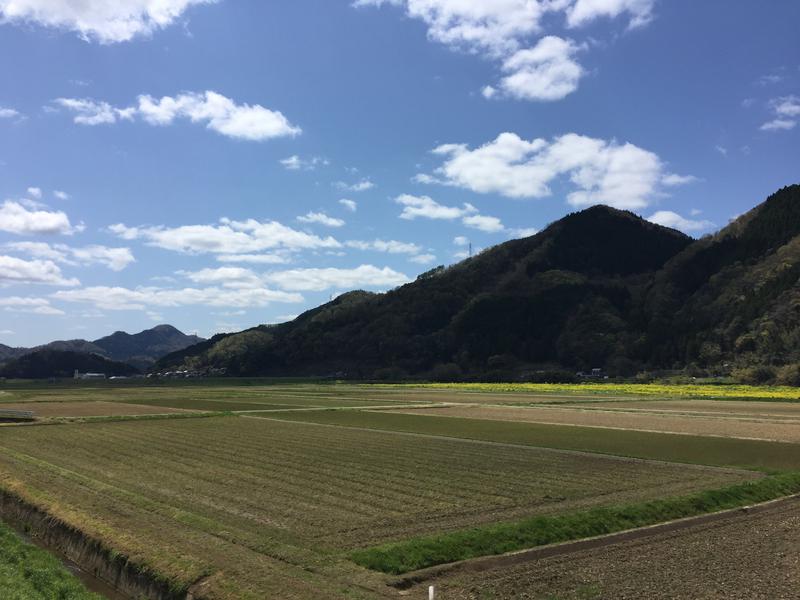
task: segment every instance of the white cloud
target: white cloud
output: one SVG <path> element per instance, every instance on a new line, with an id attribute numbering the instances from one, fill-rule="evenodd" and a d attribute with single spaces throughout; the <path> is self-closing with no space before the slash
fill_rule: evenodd
<path id="1" fill-rule="evenodd" d="M 432 254 L 418 254 L 420 255 L 413 256 L 408 259 L 411 262 L 424 265 L 432 263 L 436 260 L 436 256 Z"/>
<path id="2" fill-rule="evenodd" d="M 129 227 L 123 224 L 112 225 L 109 229 L 124 240 L 143 239 L 148 245 L 178 252 L 193 254 L 209 253 L 227 255 L 252 254 L 259 253 L 265 250 L 298 250 L 328 248 L 338 248 L 342 245 L 330 236 L 324 238 L 290 228 L 275 221 L 262 222 L 251 219 L 244 221 L 235 221 L 223 217 L 218 225 L 188 225 L 171 228 L 159 226 Z"/>
<path id="3" fill-rule="evenodd" d="M 787 119 L 773 119 L 772 121 L 766 122 L 759 129 L 763 131 L 768 131 L 791 130 L 796 126 L 797 122 L 793 120 Z"/>
<path id="4" fill-rule="evenodd" d="M 476 208 L 470 204 L 465 203 L 462 208 L 445 206 L 438 203 L 428 196 L 415 196 L 407 194 L 401 194 L 394 201 L 404 207 L 402 212 L 400 218 L 408 220 L 412 220 L 419 217 L 421 218 L 451 220 L 463 217 L 464 216 L 478 212 Z"/>
<path id="5" fill-rule="evenodd" d="M 463 216 L 462 222 L 465 226 L 480 230 L 489 233 L 494 233 L 504 231 L 505 228 L 500 219 L 492 216 L 478 215 Z"/>
<path id="6" fill-rule="evenodd" d="M 528 141 L 513 133 L 501 133 L 495 140 L 472 150 L 465 144 L 446 144 L 434 149 L 433 153 L 445 157 L 445 162 L 436 171 L 440 183 L 470 190 L 479 193 L 495 193 L 512 198 L 540 198 L 552 195 L 550 185 L 560 178 L 567 176 L 573 189 L 567 196 L 568 202 L 576 207 L 599 203 L 625 209 L 641 208 L 648 205 L 651 198 L 659 193 L 665 173 L 663 164 L 657 155 L 629 143 L 620 144 L 614 140 L 608 141 L 570 133 L 548 141 L 540 138 Z M 668 175 L 673 182 L 681 175 Z"/>
<path id="7" fill-rule="evenodd" d="M 357 209 L 357 203 L 350 199 L 341 199 L 337 202 L 350 211 L 354 213 Z"/>
<path id="8" fill-rule="evenodd" d="M 647 220 L 660 225 L 676 229 L 686 232 L 690 232 L 708 230 L 715 227 L 714 223 L 706 220 L 696 220 L 688 219 L 672 211 L 661 210 L 654 213 Z"/>
<path id="9" fill-rule="evenodd" d="M 230 288 L 258 288 L 262 286 L 262 281 L 256 273 L 249 269 L 238 267 L 221 267 L 219 268 L 208 268 L 193 272 L 182 271 L 178 271 L 177 274 L 184 276 L 195 283 L 207 285 L 219 285 Z"/>
<path id="10" fill-rule="evenodd" d="M 583 68 L 573 58 L 576 53 L 583 48 L 570 40 L 566 40 L 556 36 L 548 36 L 539 40 L 534 47 L 517 51 L 503 62 L 502 69 L 508 74 L 500 80 L 498 88 L 511 97 L 522 100 L 545 101 L 560 100 L 575 91 L 584 72 Z M 491 98 L 497 95 L 498 89 L 488 85 L 483 90 L 484 97 Z"/>
<path id="11" fill-rule="evenodd" d="M 38 199 L 36 200 L 41 199 L 42 195 L 42 191 L 41 188 L 37 187 L 28 187 L 27 189 L 27 193 L 31 198 Z"/>
<path id="12" fill-rule="evenodd" d="M 231 138 L 253 141 L 260 141 L 278 137 L 295 136 L 301 134 L 301 129 L 291 124 L 281 112 L 268 109 L 260 105 L 236 104 L 233 100 L 213 91 L 206 91 L 201 93 L 187 92 L 174 97 L 166 96 L 157 99 L 149 95 L 140 95 L 136 106 L 117 108 L 108 103 L 87 99 L 57 98 L 54 103 L 75 113 L 74 122 L 84 125 L 113 124 L 120 120 L 132 120 L 139 117 L 150 125 L 161 126 L 169 125 L 178 119 L 186 119 L 193 123 L 205 123 L 207 128 Z"/>
<path id="13" fill-rule="evenodd" d="M 322 212 L 313 212 L 309 211 L 306 215 L 297 217 L 297 221 L 308 224 L 319 224 L 324 226 L 337 228 L 345 225 L 345 221 L 337 218 L 331 217 Z"/>
<path id="14" fill-rule="evenodd" d="M 345 191 L 356 192 L 360 192 L 369 190 L 375 187 L 374 183 L 368 179 L 365 178 L 353 184 L 347 184 L 346 182 L 338 181 L 333 184 L 335 188 Z"/>
<path id="15" fill-rule="evenodd" d="M 298 155 L 292 155 L 292 156 L 279 160 L 279 163 L 288 170 L 305 170 L 309 171 L 314 170 L 319 166 L 326 166 L 330 163 L 327 159 L 320 157 L 312 157 L 308 159 L 303 159 Z"/>
<path id="16" fill-rule="evenodd" d="M 507 230 L 513 240 L 514 239 L 529 237 L 535 235 L 539 233 L 539 229 L 531 227 L 529 228 L 514 228 Z"/>
<path id="17" fill-rule="evenodd" d="M 136 260 L 129 248 L 115 248 L 99 245 L 93 245 L 82 247 L 72 247 L 62 244 L 51 245 L 44 242 L 16 242 L 7 244 L 6 247 L 12 250 L 25 253 L 33 257 L 51 260 L 70 265 L 84 265 L 101 264 L 115 271 L 121 271 Z"/>
<path id="18" fill-rule="evenodd" d="M 800 116 L 800 97 L 793 95 L 788 95 L 790 96 L 781 97 L 774 100 L 771 102 L 774 111 L 781 116 L 792 117 L 796 117 Z"/>
<path id="19" fill-rule="evenodd" d="M 0 119 L 9 119 L 21 116 L 21 114 L 16 110 L 11 108 L 5 107 L 0 106 Z"/>
<path id="20" fill-rule="evenodd" d="M 41 234 L 59 234 L 70 235 L 83 229 L 82 225 L 73 226 L 70 222 L 68 217 L 63 211 L 52 211 L 26 208 L 22 203 L 6 199 L 0 207 L 0 230 L 20 235 Z"/>
<path id="21" fill-rule="evenodd" d="M 54 293 L 53 297 L 62 301 L 91 304 L 100 309 L 109 310 L 145 310 L 149 307 L 177 307 L 199 305 L 205 306 L 243 308 L 252 307 L 263 307 L 275 302 L 290 303 L 303 302 L 303 297 L 299 294 L 264 288 L 251 288 L 245 287 L 234 289 L 225 287 L 187 288 L 138 287 L 133 289 L 121 287 L 96 286 L 72 290 L 64 290 Z"/>
<path id="22" fill-rule="evenodd" d="M 131 120 L 133 115 L 133 109 L 119 109 L 112 106 L 106 102 L 98 102 L 91 99 L 57 98 L 54 103 L 74 113 L 73 121 L 78 124 L 91 126 L 105 124 L 111 124 L 121 120 Z"/>
<path id="23" fill-rule="evenodd" d="M 467 237 L 463 236 L 456 236 L 453 240 L 453 244 L 459 246 L 466 246 L 469 244 L 469 240 Z"/>
<path id="24" fill-rule="evenodd" d="M 571 27 L 579 27 L 587 24 L 594 20 L 603 17 L 614 18 L 626 13 L 630 18 L 628 27 L 632 29 L 644 26 L 652 21 L 655 0 L 576 0 L 567 10 L 567 24 Z"/>
<path id="25" fill-rule="evenodd" d="M 62 200 L 66 200 L 70 198 L 69 194 L 61 190 L 54 190 L 53 194 L 57 199 Z"/>
<path id="26" fill-rule="evenodd" d="M 400 215 L 400 219 L 411 220 L 418 218 L 424 218 L 438 220 L 451 220 L 460 219 L 463 225 L 489 233 L 502 232 L 505 228 L 499 218 L 479 214 L 477 209 L 472 204 L 466 203 L 461 207 L 447 206 L 440 204 L 428 196 L 416 196 L 404 194 L 395 198 L 395 202 L 405 207 Z"/>
<path id="27" fill-rule="evenodd" d="M 386 240 L 376 239 L 371 241 L 350 240 L 345 242 L 345 246 L 356 249 L 367 251 L 385 252 L 392 254 L 417 254 L 421 252 L 422 248 L 416 244 L 397 241 L 395 240 Z"/>
<path id="28" fill-rule="evenodd" d="M 666 186 L 671 187 L 685 185 L 697 182 L 698 178 L 691 175 L 680 175 L 672 173 L 668 173 L 661 177 L 661 183 Z"/>
<path id="29" fill-rule="evenodd" d="M 88 0 L 0 0 L 0 21 L 24 23 L 32 23 L 45 27 L 73 31 L 86 41 L 97 41 L 104 44 L 127 41 L 137 36 L 148 35 L 173 23 L 192 5 L 211 3 L 215 0 Z"/>
<path id="30" fill-rule="evenodd" d="M 790 95 L 773 99 L 769 102 L 769 106 L 774 115 L 773 119 L 761 125 L 760 130 L 765 131 L 787 131 L 792 129 L 797 125 L 798 117 L 800 117 L 800 97 L 794 95 Z"/>
<path id="31" fill-rule="evenodd" d="M 0 254 L 0 286 L 15 284 L 42 284 L 60 286 L 75 286 L 80 284 L 76 278 L 65 278 L 60 269 L 52 260 L 26 260 Z"/>
<path id="32" fill-rule="evenodd" d="M 42 298 L 11 296 L 13 297 L 0 298 L 0 305 L 5 311 L 14 312 L 44 315 L 64 315 L 64 311 L 54 307 L 50 304 L 49 300 Z"/>
<path id="33" fill-rule="evenodd" d="M 391 5 L 404 7 L 408 16 L 422 21 L 427 27 L 429 39 L 446 45 L 451 48 L 481 55 L 488 59 L 500 61 L 504 70 L 511 73 L 500 82 L 500 87 L 486 86 L 481 90 L 484 97 L 493 99 L 501 90 L 507 95 L 521 99 L 543 101 L 561 99 L 576 89 L 584 70 L 571 58 L 580 47 L 569 41 L 553 36 L 542 37 L 532 49 L 521 50 L 532 45 L 532 38 L 542 33 L 544 18 L 550 13 L 559 13 L 570 27 L 579 27 L 601 18 L 612 18 L 624 15 L 629 16 L 628 29 L 644 26 L 652 19 L 654 0 L 357 0 L 352 4 L 357 7 Z"/>
<path id="34" fill-rule="evenodd" d="M 226 254 L 218 255 L 216 258 L 218 262 L 229 263 L 273 264 L 284 264 L 289 262 L 289 258 L 285 255 L 272 253 L 274 254 Z"/>
<path id="35" fill-rule="evenodd" d="M 388 267 L 380 268 L 371 265 L 363 264 L 357 267 L 349 269 L 339 268 L 317 268 L 297 269 L 273 272 L 264 275 L 264 280 L 285 290 L 294 291 L 322 291 L 330 289 L 351 289 L 360 287 L 379 288 L 393 287 L 409 282 L 408 277 Z"/>
<path id="36" fill-rule="evenodd" d="M 720 145 L 715 145 L 715 150 L 720 153 L 723 157 L 726 157 L 728 153 L 728 149 L 727 148 Z"/>

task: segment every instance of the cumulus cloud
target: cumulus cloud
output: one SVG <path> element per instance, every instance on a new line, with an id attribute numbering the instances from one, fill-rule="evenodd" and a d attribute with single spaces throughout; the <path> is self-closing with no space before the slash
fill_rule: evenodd
<path id="1" fill-rule="evenodd" d="M 303 170 L 310 171 L 314 170 L 319 166 L 326 166 L 330 163 L 327 159 L 320 157 L 313 157 L 306 159 L 301 158 L 299 155 L 294 155 L 278 161 L 286 170 Z"/>
<path id="2" fill-rule="evenodd" d="M 111 2 L 104 0 L 83 0 L 78 2 L 71 0 L 0 0 L 0 20 L 15 23 L 31 23 L 46 27 L 73 31 L 86 41 L 95 41 L 105 44 L 128 41 L 137 36 L 148 35 L 173 23 L 191 6 L 211 3 L 216 0 L 115 0 Z"/>
<path id="3" fill-rule="evenodd" d="M 272 264 L 284 264 L 290 261 L 288 256 L 282 254 L 270 253 L 265 254 L 223 254 L 216 257 L 217 262 L 230 263 Z"/>
<path id="4" fill-rule="evenodd" d="M 52 211 L 36 208 L 28 208 L 18 201 L 6 200 L 0 206 L 0 231 L 21 235 L 42 234 L 58 234 L 69 235 L 83 230 L 83 225 L 72 226 L 67 215 L 61 211 Z"/>
<path id="5" fill-rule="evenodd" d="M 202 254 L 206 253 L 228 255 L 256 254 L 266 250 L 287 250 L 287 251 L 341 247 L 340 243 L 332 237 L 321 237 L 293 229 L 275 221 L 262 222 L 252 219 L 238 221 L 222 218 L 219 225 L 188 225 L 176 227 L 155 226 L 129 227 L 121 223 L 113 225 L 108 229 L 121 238 L 128 240 L 142 239 L 148 245 L 178 252 L 193 254 Z"/>
<path id="6" fill-rule="evenodd" d="M 576 89 L 584 70 L 573 58 L 579 47 L 572 42 L 553 36 L 543 37 L 534 45 L 531 39 L 543 32 L 543 20 L 549 13 L 561 15 L 568 27 L 577 28 L 600 18 L 613 18 L 623 15 L 629 16 L 628 28 L 632 29 L 646 25 L 652 18 L 654 0 L 356 0 L 352 5 L 359 7 L 390 5 L 403 7 L 410 18 L 421 20 L 427 27 L 429 39 L 444 44 L 453 49 L 477 54 L 500 63 L 503 70 L 509 73 L 496 87 L 486 85 L 481 93 L 487 98 L 494 98 L 501 92 L 508 96 L 526 100 L 549 101 L 561 99 Z"/>
<path id="7" fill-rule="evenodd" d="M 800 97 L 792 95 L 772 99 L 769 103 L 769 107 L 773 113 L 773 119 L 761 125 L 760 130 L 765 131 L 785 131 L 793 129 L 797 124 L 798 118 L 800 115 Z"/>
<path id="8" fill-rule="evenodd" d="M 504 231 L 505 228 L 501 221 L 497 217 L 481 215 L 470 215 L 462 218 L 462 222 L 465 226 L 480 230 L 489 233 L 494 233 Z"/>
<path id="9" fill-rule="evenodd" d="M 80 284 L 77 279 L 64 277 L 60 269 L 56 263 L 50 260 L 27 260 L 5 255 L 0 255 L 0 287 L 15 284 L 41 284 L 59 286 L 75 286 Z"/>
<path id="10" fill-rule="evenodd" d="M 535 235 L 539 233 L 539 229 L 531 227 L 527 228 L 514 228 L 507 230 L 511 238 L 514 239 L 529 237 Z"/>
<path id="11" fill-rule="evenodd" d="M 410 220 L 421 218 L 451 220 L 463 217 L 467 215 L 476 213 L 477 209 L 469 203 L 465 203 L 462 207 L 453 207 L 440 204 L 428 196 L 415 196 L 407 194 L 402 194 L 395 199 L 396 203 L 404 207 L 400 217 L 401 219 Z"/>
<path id="12" fill-rule="evenodd" d="M 44 298 L 11 296 L 13 297 L 0 298 L 0 308 L 8 312 L 28 313 L 42 315 L 63 315 L 65 312 L 52 306 L 48 300 Z"/>
<path id="13" fill-rule="evenodd" d="M 628 28 L 633 29 L 644 26 L 652 21 L 655 0 L 577 0 L 566 9 L 568 27 L 578 27 L 583 26 L 599 18 L 615 18 L 626 13 L 629 17 Z"/>
<path id="14" fill-rule="evenodd" d="M 25 253 L 32 257 L 46 259 L 69 265 L 88 265 L 99 264 L 105 266 L 114 271 L 121 271 L 136 260 L 129 248 L 123 247 L 113 248 L 100 245 L 93 245 L 82 247 L 72 247 L 62 244 L 53 245 L 43 242 L 16 242 L 5 244 L 7 248 L 17 252 Z"/>
<path id="15" fill-rule="evenodd" d="M 357 203 L 350 199 L 341 199 L 337 202 L 351 212 L 355 212 L 357 209 Z"/>
<path id="16" fill-rule="evenodd" d="M 656 212 L 650 216 L 647 220 L 662 226 L 680 230 L 687 233 L 692 232 L 708 230 L 715 227 L 714 223 L 707 220 L 696 220 L 688 219 L 672 211 L 661 210 Z"/>
<path id="17" fill-rule="evenodd" d="M 533 48 L 519 50 L 507 58 L 502 65 L 502 70 L 508 74 L 500 80 L 497 88 L 506 95 L 520 100 L 549 101 L 562 99 L 576 90 L 585 70 L 573 58 L 582 47 L 570 40 L 566 40 L 556 36 L 543 37 Z M 483 88 L 483 95 L 488 98 L 496 97 L 499 90 L 491 86 Z"/>
<path id="18" fill-rule="evenodd" d="M 68 193 L 61 190 L 55 190 L 54 189 L 53 194 L 57 199 L 62 200 L 66 200 L 70 197 Z"/>
<path id="19" fill-rule="evenodd" d="M 11 108 L 0 106 L 0 119 L 9 119 L 19 117 L 22 115 L 16 110 Z"/>
<path id="20" fill-rule="evenodd" d="M 551 195 L 551 184 L 566 176 L 573 189 L 566 197 L 574 207 L 600 203 L 624 209 L 635 209 L 647 206 L 653 196 L 659 194 L 661 185 L 674 184 L 685 176 L 665 173 L 664 165 L 657 155 L 629 143 L 620 144 L 614 140 L 607 141 L 571 133 L 557 137 L 549 141 L 541 138 L 528 141 L 513 133 L 501 133 L 495 140 L 471 150 L 466 144 L 444 144 L 433 150 L 434 154 L 444 157 L 444 163 L 436 171 L 436 182 L 481 193 L 495 193 L 512 198 L 539 198 Z"/>
<path id="21" fill-rule="evenodd" d="M 249 269 L 238 267 L 222 267 L 218 268 L 206 268 L 195 272 L 178 271 L 177 274 L 182 275 L 195 283 L 210 285 L 219 285 L 230 288 L 256 288 L 261 287 L 262 281 L 256 273 Z"/>
<path id="22" fill-rule="evenodd" d="M 105 124 L 112 124 L 120 120 L 132 120 L 134 115 L 135 109 L 131 108 L 120 109 L 112 106 L 106 102 L 100 102 L 90 99 L 58 98 L 53 102 L 61 107 L 70 111 L 75 114 L 73 121 L 78 124 L 91 126 Z"/>
<path id="23" fill-rule="evenodd" d="M 324 226 L 337 228 L 345 225 L 345 220 L 340 219 L 329 216 L 323 212 L 314 212 L 310 211 L 305 215 L 297 217 L 297 221 L 308 224 L 319 224 Z"/>
<path id="24" fill-rule="evenodd" d="M 350 240 L 345 242 L 345 246 L 360 250 L 382 252 L 393 254 L 417 254 L 423 250 L 418 244 L 402 242 L 395 240 L 388 240 L 376 239 L 371 241 Z"/>
<path id="25" fill-rule="evenodd" d="M 204 288 L 177 288 L 143 287 L 132 288 L 101 286 L 95 286 L 72 290 L 62 290 L 53 294 L 53 298 L 63 301 L 90 304 L 100 309 L 109 310 L 146 310 L 150 307 L 171 307 L 194 306 L 231 307 L 236 308 L 263 307 L 275 302 L 288 303 L 303 302 L 303 295 L 260 287 L 248 287 L 232 288 L 215 286 Z"/>
<path id="26" fill-rule="evenodd" d="M 494 233 L 506 230 L 499 218 L 480 214 L 475 206 L 469 203 L 464 203 L 462 207 L 442 205 L 428 196 L 415 196 L 407 194 L 396 197 L 395 202 L 405 207 L 400 215 L 400 219 L 411 220 L 418 218 L 424 218 L 438 220 L 451 220 L 460 219 L 463 225 L 489 233 Z"/>
<path id="27" fill-rule="evenodd" d="M 132 120 L 139 118 L 150 125 L 161 126 L 169 125 L 180 119 L 185 119 L 193 123 L 204 123 L 207 128 L 227 137 L 251 141 L 260 141 L 280 137 L 300 135 L 301 129 L 291 124 L 281 112 L 268 109 L 260 105 L 237 104 L 231 99 L 212 90 L 200 93 L 188 92 L 172 97 L 167 95 L 157 99 L 149 95 L 140 95 L 135 105 L 124 108 L 115 107 L 106 102 L 100 102 L 90 99 L 58 98 L 54 103 L 74 113 L 73 122 L 84 125 L 112 124 L 122 120 Z"/>
<path id="28" fill-rule="evenodd" d="M 42 195 L 42 191 L 41 188 L 37 187 L 28 187 L 27 189 L 27 193 L 31 198 L 38 199 L 36 200 L 41 199 Z"/>
<path id="29" fill-rule="evenodd" d="M 363 179 L 355 183 L 351 184 L 341 181 L 334 182 L 334 187 L 341 190 L 345 191 L 356 192 L 360 192 L 369 190 L 375 187 L 374 183 L 368 179 Z"/>
<path id="30" fill-rule="evenodd" d="M 432 254 L 420 254 L 410 257 L 408 260 L 411 262 L 419 264 L 424 265 L 430 264 L 436 260 L 436 256 Z"/>
<path id="31" fill-rule="evenodd" d="M 363 264 L 355 268 L 317 268 L 295 269 L 268 273 L 263 276 L 264 281 L 274 284 L 282 289 L 290 291 L 322 291 L 330 289 L 347 290 L 361 287 L 376 288 L 386 288 L 401 285 L 410 281 L 407 276 L 388 267 L 381 268 L 371 265 Z"/>

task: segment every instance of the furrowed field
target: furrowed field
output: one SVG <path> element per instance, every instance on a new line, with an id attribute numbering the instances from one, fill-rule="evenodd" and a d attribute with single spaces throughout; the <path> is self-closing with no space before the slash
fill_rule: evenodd
<path id="1" fill-rule="evenodd" d="M 0 407 L 37 411 L 38 423 L 0 425 L 0 486 L 126 556 L 152 576 L 201 598 L 244 598 L 397 597 L 391 573 L 587 535 L 735 506 L 800 491 L 800 477 L 764 474 L 800 470 L 800 446 L 791 431 L 800 424 L 800 405 L 758 392 L 750 401 L 739 388 L 731 401 L 675 390 L 675 394 L 649 395 L 637 390 L 633 396 L 592 386 L 564 389 L 441 387 L 245 382 L 225 381 L 218 383 L 46 385 L 7 384 L 0 395 Z M 472 579 L 464 575 L 445 580 L 447 594 L 457 597 L 470 593 Z M 410 589 L 411 597 L 423 597 L 423 587 Z M 557 522 L 561 537 L 551 537 Z"/>

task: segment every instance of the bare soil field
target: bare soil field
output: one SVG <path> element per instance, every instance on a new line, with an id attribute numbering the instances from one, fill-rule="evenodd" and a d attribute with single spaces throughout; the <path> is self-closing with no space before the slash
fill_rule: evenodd
<path id="1" fill-rule="evenodd" d="M 529 515 L 675 495 L 694 490 L 718 487 L 757 476 L 739 471 L 675 465 L 460 440 L 429 438 L 239 417 L 180 420 L 134 421 L 6 428 L 0 431 L 0 483 L 135 560 L 184 584 L 204 579 L 209 597 L 230 598 L 264 597 L 309 598 L 387 594 L 382 577 L 354 566 L 344 556 L 350 548 Z"/>
<path id="2" fill-rule="evenodd" d="M 7 410 L 34 411 L 36 418 L 103 416 L 108 417 L 182 413 L 191 411 L 167 407 L 132 404 L 117 402 L 91 401 L 93 402 L 47 402 L 25 403 L 6 403 L 0 404 L 0 408 Z"/>
<path id="3" fill-rule="evenodd" d="M 688 529 L 543 559 L 508 567 L 479 572 L 463 572 L 431 582 L 437 587 L 437 598 L 444 600 L 487 600 L 498 599 L 543 600 L 569 600 L 674 599 L 679 598 L 733 600 L 788 600 L 798 598 L 800 583 L 800 500 L 764 512 L 696 526 Z M 424 590 L 413 590 L 409 597 L 423 597 Z"/>
<path id="4" fill-rule="evenodd" d="M 623 409 L 609 410 L 590 408 L 581 405 L 571 408 L 538 406 L 522 407 L 475 406 L 460 405 L 436 408 L 404 409 L 400 412 L 409 414 L 432 415 L 506 421 L 574 425 L 700 435 L 769 440 L 800 443 L 800 419 L 747 416 L 733 416 L 723 412 L 715 413 L 711 416 L 697 416 L 685 413 L 669 412 L 658 413 L 643 409 L 628 411 Z"/>

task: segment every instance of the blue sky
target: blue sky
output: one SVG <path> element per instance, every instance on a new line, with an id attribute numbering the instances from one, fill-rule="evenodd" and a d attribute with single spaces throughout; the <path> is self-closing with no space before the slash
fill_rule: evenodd
<path id="1" fill-rule="evenodd" d="M 164 322 L 203 335 L 285 320 L 348 289 L 388 290 L 432 267 L 461 260 L 470 242 L 476 250 L 537 231 L 565 214 L 600 202 L 620 207 L 696 236 L 712 232 L 780 187 L 797 181 L 800 126 L 800 4 L 793 0 L 674 2 L 654 0 L 236 0 L 0 1 L 0 233 L 0 343 L 17 346 L 74 338 L 93 339 L 119 329 L 133 332 Z"/>

